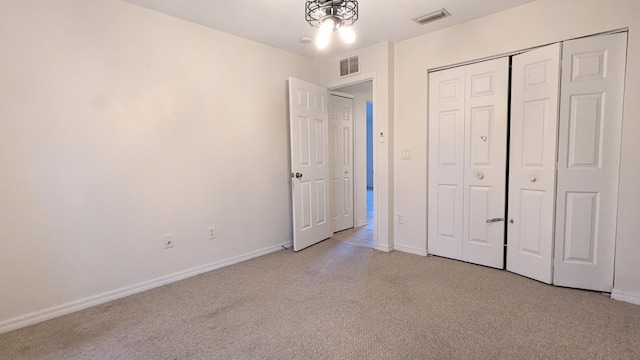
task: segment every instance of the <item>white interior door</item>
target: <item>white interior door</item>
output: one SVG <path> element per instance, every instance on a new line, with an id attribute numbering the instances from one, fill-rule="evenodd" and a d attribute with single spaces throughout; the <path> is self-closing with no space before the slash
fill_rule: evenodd
<path id="1" fill-rule="evenodd" d="M 592 37 L 564 42 L 563 49 L 557 190 L 556 240 L 555 253 L 554 284 L 601 291 L 612 291 L 613 284 L 620 150 L 627 37 L 626 33 Z"/>
<path id="2" fill-rule="evenodd" d="M 329 183 L 328 120 L 327 89 L 293 78 L 289 78 L 290 131 L 291 153 L 293 223 L 294 231 L 294 250 L 298 251 L 330 237 L 331 233 L 329 214 Z"/>
<path id="3" fill-rule="evenodd" d="M 464 67 L 458 67 L 429 74 L 429 133 L 428 212 L 428 252 L 435 255 L 462 260 L 463 218 L 464 133 L 465 85 L 465 77 L 466 71 Z"/>
<path id="4" fill-rule="evenodd" d="M 465 133 L 465 148 L 463 234 L 463 260 L 469 262 L 503 269 L 504 259 L 504 220 L 505 216 L 508 101 L 509 61 L 507 57 L 466 66 Z"/>
<path id="5" fill-rule="evenodd" d="M 432 254 L 499 268 L 503 268 L 504 250 L 504 222 L 505 213 L 507 114 L 509 65 L 507 57 L 476 64 L 431 73 L 429 77 L 429 158 L 428 251 Z"/>
<path id="6" fill-rule="evenodd" d="M 510 140 L 509 189 L 507 270 L 550 284 L 552 281 L 556 167 L 561 44 L 557 43 L 525 53 L 513 57 L 512 70 Z"/>
<path id="7" fill-rule="evenodd" d="M 337 232 L 354 227 L 354 182 L 353 176 L 354 172 L 353 153 L 353 99 L 347 98 L 332 94 L 330 98 L 330 116 L 329 120 L 330 126 L 331 175 L 331 190 L 332 194 L 331 213 L 332 231 Z"/>

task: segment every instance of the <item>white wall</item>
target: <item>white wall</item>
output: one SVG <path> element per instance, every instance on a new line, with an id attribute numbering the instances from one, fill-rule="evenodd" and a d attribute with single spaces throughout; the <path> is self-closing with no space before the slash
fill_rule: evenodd
<path id="1" fill-rule="evenodd" d="M 341 87 L 373 78 L 374 128 L 374 138 L 376 142 L 374 149 L 375 178 L 374 183 L 374 215 L 376 223 L 374 229 L 376 238 L 375 242 L 377 249 L 384 251 L 393 251 L 393 215 L 392 211 L 394 198 L 393 187 L 393 133 L 394 129 L 393 120 L 394 52 L 392 44 L 384 42 L 360 50 L 352 54 L 326 60 L 317 61 L 316 64 L 321 84 L 329 88 Z M 339 59 L 356 54 L 359 55 L 360 74 L 342 78 L 339 75 Z M 378 142 L 380 133 L 384 133 L 385 143 Z"/>
<path id="2" fill-rule="evenodd" d="M 367 224 L 367 164 L 366 141 L 366 105 L 367 101 L 372 101 L 373 93 L 371 92 L 368 93 L 354 92 L 354 114 L 355 123 L 354 132 L 354 159 L 356 179 L 355 180 L 355 205 L 356 211 L 355 226 L 363 226 Z"/>
<path id="3" fill-rule="evenodd" d="M 274 250 L 291 241 L 286 83 L 288 75 L 317 83 L 313 61 L 164 15 L 121 1 L 103 0 L 3 1 L 0 13 L 0 175 L 0 332 L 139 290 L 141 286 L 152 287 L 168 279 L 206 269 L 243 256 Z M 175 235 L 175 248 L 164 250 L 162 236 L 170 232 Z M 209 241 L 207 227 L 217 225 L 217 240 Z"/>
<path id="4" fill-rule="evenodd" d="M 400 162 L 396 155 L 395 188 L 395 211 L 404 213 L 404 224 L 395 226 L 395 248 L 426 249 L 427 189 L 427 72 L 430 69 L 597 33 L 629 27 L 629 43 L 625 95 L 625 105 L 620 184 L 614 297 L 640 303 L 640 213 L 640 163 L 637 159 L 638 143 L 640 136 L 640 101 L 640 36 L 640 2 L 636 0 L 539 0 L 516 8 L 430 34 L 398 43 L 395 48 L 395 130 L 396 154 L 403 149 L 412 149 L 412 160 Z"/>

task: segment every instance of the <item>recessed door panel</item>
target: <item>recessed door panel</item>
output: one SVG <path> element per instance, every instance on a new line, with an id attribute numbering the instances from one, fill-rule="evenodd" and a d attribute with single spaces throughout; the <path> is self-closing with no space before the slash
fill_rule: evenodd
<path id="1" fill-rule="evenodd" d="M 511 119 L 510 128 L 509 203 L 507 233 L 507 270 L 550 284 L 552 280 L 553 257 L 555 172 L 557 149 L 557 137 L 559 94 L 561 44 L 555 44 L 530 51 L 513 57 L 512 67 Z"/>
<path id="2" fill-rule="evenodd" d="M 545 123 L 549 116 L 548 106 L 549 106 L 549 99 L 544 99 L 525 102 L 522 123 L 522 136 L 518 139 L 522 145 L 522 167 L 535 167 L 542 168 L 546 165 L 544 164 L 545 128 Z"/>
<path id="3" fill-rule="evenodd" d="M 494 110 L 493 106 L 488 106 L 471 109 L 470 129 L 471 133 L 470 140 L 470 166 L 490 166 L 491 147 L 490 145 L 493 140 L 491 133 L 491 127 L 494 116 L 493 112 Z"/>
<path id="4" fill-rule="evenodd" d="M 474 74 L 470 76 L 470 97 L 490 96 L 495 94 L 494 85 L 494 77 L 496 74 L 492 71 L 486 73 Z M 485 65 L 483 62 L 481 66 Z M 472 65 L 472 67 L 476 65 Z"/>
<path id="5" fill-rule="evenodd" d="M 351 112 L 352 110 L 350 106 L 342 106 L 342 117 L 343 121 L 350 122 L 351 120 Z"/>
<path id="6" fill-rule="evenodd" d="M 607 63 L 607 56 L 608 50 L 598 50 L 600 51 L 586 52 L 577 52 L 572 54 L 571 65 L 571 81 L 588 81 L 604 79 L 606 78 Z"/>
<path id="7" fill-rule="evenodd" d="M 457 153 L 461 139 L 457 139 L 458 131 L 457 126 L 460 116 L 460 111 L 449 111 L 447 112 L 443 112 L 439 114 L 439 131 L 438 146 L 439 162 L 440 166 L 453 166 L 451 167 L 460 166 L 456 162 L 460 157 Z"/>
<path id="8" fill-rule="evenodd" d="M 487 231 L 488 227 L 486 221 L 489 217 L 489 207 L 490 201 L 489 196 L 491 192 L 491 187 L 473 186 L 469 190 L 469 209 L 470 207 L 468 224 L 469 230 L 469 237 L 467 241 L 489 246 L 489 240 Z"/>
<path id="9" fill-rule="evenodd" d="M 347 166 L 351 165 L 352 159 L 352 147 L 351 138 L 352 140 L 351 127 L 349 126 L 344 126 L 342 133 L 342 142 L 344 145 L 342 148 L 342 164 Z"/>
<path id="10" fill-rule="evenodd" d="M 332 208 L 331 212 L 332 216 L 332 222 L 339 221 L 341 215 L 339 206 L 335 206 L 334 204 L 340 204 L 340 200 L 342 196 L 341 192 L 342 190 L 340 178 L 332 178 L 331 189 L 332 187 L 332 194 L 331 196 L 332 200 Z"/>
<path id="11" fill-rule="evenodd" d="M 310 105 L 309 92 L 307 89 L 297 88 L 296 91 L 298 108 L 308 110 L 310 109 L 309 103 Z"/>
<path id="12" fill-rule="evenodd" d="M 456 209 L 456 199 L 459 197 L 455 194 L 459 191 L 457 185 L 440 185 L 438 188 L 438 195 L 437 199 L 438 205 L 438 219 L 439 219 L 437 228 L 439 237 L 442 237 L 456 240 L 456 223 L 460 220 L 456 218 L 456 213 L 461 209 Z"/>
<path id="13" fill-rule="evenodd" d="M 525 91 L 535 89 L 535 88 L 552 86 L 555 80 L 552 76 L 554 72 L 553 68 L 554 64 L 548 59 L 543 59 L 543 60 L 525 65 L 523 70 L 524 80 L 523 82 Z M 521 86 L 520 81 L 523 79 L 518 79 L 518 85 Z"/>
<path id="14" fill-rule="evenodd" d="M 538 257 L 542 257 L 541 250 L 545 245 L 543 230 L 543 216 L 548 215 L 543 213 L 545 192 L 538 190 L 526 190 L 522 189 L 520 199 L 520 210 L 521 218 L 519 250 L 521 252 Z"/>
<path id="15" fill-rule="evenodd" d="M 575 95 L 570 98 L 571 109 L 570 110 L 569 121 L 568 166 L 572 168 L 583 167 L 600 167 L 602 134 L 602 113 L 603 93 Z"/>
<path id="16" fill-rule="evenodd" d="M 462 95 L 462 82 L 465 80 L 458 78 L 453 78 L 441 81 L 436 85 L 439 90 L 438 96 L 439 102 L 456 101 L 460 101 Z"/>
<path id="17" fill-rule="evenodd" d="M 309 126 L 310 120 L 308 117 L 299 116 L 297 120 L 298 120 L 298 126 L 299 132 L 298 136 L 299 140 L 296 145 L 297 145 L 298 155 L 298 166 L 310 166 L 311 151 L 310 130 Z"/>
<path id="18" fill-rule="evenodd" d="M 313 101 L 315 108 L 314 108 L 317 113 L 326 113 L 325 108 L 326 94 L 322 94 L 316 92 L 312 94 L 314 101 Z"/>
<path id="19" fill-rule="evenodd" d="M 301 211 L 300 226 L 301 230 L 307 230 L 312 228 L 312 214 L 314 213 L 312 210 L 313 203 L 312 198 L 311 184 L 310 181 L 301 181 L 300 184 L 301 192 L 300 201 L 299 206 Z"/>
<path id="20" fill-rule="evenodd" d="M 563 72 L 560 113 L 556 229 L 554 276 L 554 284 L 608 292 L 612 290 L 613 283 L 620 153 L 621 142 L 624 80 L 625 76 L 627 33 L 598 36 L 564 42 L 563 52 Z"/>
<path id="21" fill-rule="evenodd" d="M 598 193 L 582 193 L 566 192 L 565 222 L 565 232 L 564 236 L 565 242 L 563 258 L 565 262 L 580 262 L 586 264 L 596 264 L 595 249 L 597 249 L 597 240 L 596 225 L 598 222 Z"/>
<path id="22" fill-rule="evenodd" d="M 353 201 L 351 199 L 349 195 L 351 189 L 353 185 L 351 182 L 351 178 L 348 177 L 343 179 L 342 184 L 343 189 L 342 193 L 344 197 L 342 203 L 342 216 L 349 216 L 352 212 L 352 205 Z"/>
<path id="23" fill-rule="evenodd" d="M 316 200 L 317 207 L 316 214 L 316 225 L 318 226 L 327 223 L 327 191 L 326 182 L 324 179 L 320 179 L 315 182 L 316 187 L 315 192 L 317 197 Z"/>
<path id="24" fill-rule="evenodd" d="M 327 165 L 325 157 L 327 153 L 327 148 L 328 144 L 326 136 L 327 128 L 327 122 L 325 119 L 317 118 L 314 123 L 315 127 L 314 132 L 315 136 L 315 140 L 312 145 L 314 151 L 315 159 L 315 164 L 319 166 Z"/>

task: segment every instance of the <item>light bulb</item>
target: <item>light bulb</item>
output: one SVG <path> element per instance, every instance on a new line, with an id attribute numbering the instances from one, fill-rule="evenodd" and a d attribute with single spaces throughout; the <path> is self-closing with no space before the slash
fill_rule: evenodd
<path id="1" fill-rule="evenodd" d="M 340 35 L 344 42 L 348 43 L 346 44 L 351 44 L 355 42 L 356 38 L 356 35 L 352 28 L 342 26 L 344 27 L 340 27 L 339 32 Z"/>
<path id="2" fill-rule="evenodd" d="M 319 28 L 320 35 L 325 35 L 328 37 L 333 32 L 335 24 L 334 20 L 330 18 L 328 18 L 324 20 L 323 19 L 322 23 Z"/>
<path id="3" fill-rule="evenodd" d="M 315 42 L 318 49 L 325 49 L 328 45 L 330 41 L 330 33 L 328 34 L 319 33 L 317 37 L 316 38 L 316 42 Z"/>

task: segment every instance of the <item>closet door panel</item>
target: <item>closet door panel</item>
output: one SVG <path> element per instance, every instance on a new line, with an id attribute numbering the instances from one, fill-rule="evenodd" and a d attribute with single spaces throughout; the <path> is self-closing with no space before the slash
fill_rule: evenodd
<path id="1" fill-rule="evenodd" d="M 627 33 L 622 33 L 568 41 L 564 43 L 563 54 L 558 166 L 554 284 L 601 291 L 611 291 L 613 286 L 614 259 L 622 120 L 624 81 L 626 62 Z"/>
<path id="2" fill-rule="evenodd" d="M 428 218 L 428 252 L 432 254 L 462 260 L 463 195 L 464 147 L 464 108 L 465 68 L 455 68 L 447 70 L 431 73 L 429 77 L 429 135 Z"/>
<path id="3" fill-rule="evenodd" d="M 465 127 L 465 152 L 463 222 L 463 260 L 474 263 L 503 269 L 504 249 L 504 225 L 505 209 L 507 136 L 509 63 L 507 57 L 466 66 Z M 491 219 L 503 219 L 492 222 Z"/>
<path id="4" fill-rule="evenodd" d="M 560 62 L 561 44 L 555 44 L 530 51 L 513 57 L 512 69 L 510 143 L 508 228 L 507 237 L 507 270 L 547 283 L 552 282 L 556 163 L 557 149 L 557 134 L 559 102 Z"/>

